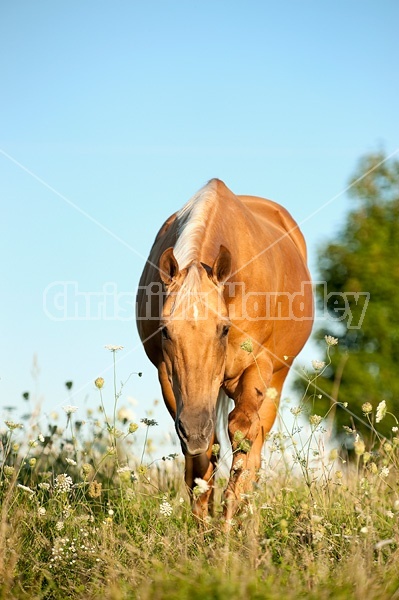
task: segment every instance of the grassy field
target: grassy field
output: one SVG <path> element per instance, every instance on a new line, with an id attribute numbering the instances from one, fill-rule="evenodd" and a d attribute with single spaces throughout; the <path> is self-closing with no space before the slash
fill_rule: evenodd
<path id="1" fill-rule="evenodd" d="M 295 420 L 289 430 L 284 424 L 268 440 L 258 483 L 246 498 L 228 533 L 223 531 L 221 493 L 224 483 L 216 472 L 213 481 L 218 499 L 216 516 L 200 523 L 191 516 L 189 496 L 183 482 L 183 465 L 181 458 L 171 455 L 152 461 L 147 443 L 156 424 L 150 417 L 140 424 L 130 423 L 121 409 L 121 390 L 114 390 L 114 412 L 107 418 L 102 401 L 103 379 L 95 380 L 99 391 L 99 411 L 88 411 L 84 421 L 77 421 L 74 406 L 64 406 L 63 423 L 47 423 L 46 428 L 8 420 L 1 424 L 2 436 L 0 479 L 1 516 L 0 527 L 0 599 L 142 599 L 196 600 L 233 598 L 264 599 L 299 598 L 330 599 L 399 598 L 399 444 L 396 421 L 382 401 L 378 407 L 364 406 L 364 412 L 374 430 L 373 446 L 368 449 L 353 429 L 346 432 L 353 443 L 353 458 L 350 462 L 339 447 L 323 450 L 326 419 L 307 413 L 302 402 L 290 409 Z M 375 424 L 383 418 L 392 420 L 392 435 L 389 441 L 380 437 Z M 136 442 L 138 425 L 149 434 L 142 448 Z"/>

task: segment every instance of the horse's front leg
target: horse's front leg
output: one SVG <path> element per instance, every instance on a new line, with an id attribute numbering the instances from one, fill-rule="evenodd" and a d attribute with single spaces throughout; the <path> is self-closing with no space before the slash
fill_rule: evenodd
<path id="1" fill-rule="evenodd" d="M 208 515 L 210 507 L 213 510 L 214 482 L 214 474 L 216 466 L 216 458 L 212 452 L 212 448 L 215 439 L 213 436 L 207 452 L 196 456 L 185 455 L 185 481 L 189 489 L 192 496 L 192 506 L 193 514 L 201 519 L 205 519 Z M 203 481 L 196 482 L 196 478 Z M 208 487 L 206 490 L 206 484 Z"/>
<path id="2" fill-rule="evenodd" d="M 246 370 L 240 381 L 235 394 L 235 407 L 229 416 L 228 430 L 233 452 L 233 458 L 229 481 L 224 496 L 225 503 L 224 514 L 226 520 L 230 522 L 245 494 L 253 491 L 253 485 L 257 478 L 261 463 L 261 452 L 265 437 L 270 430 L 275 420 L 277 412 L 281 385 L 276 390 L 272 385 L 274 381 L 271 363 L 267 360 L 258 359 L 257 364 L 253 365 Z"/>

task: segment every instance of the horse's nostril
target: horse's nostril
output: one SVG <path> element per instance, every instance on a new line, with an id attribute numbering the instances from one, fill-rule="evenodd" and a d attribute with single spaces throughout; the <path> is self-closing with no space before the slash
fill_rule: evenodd
<path id="1" fill-rule="evenodd" d="M 179 419 L 177 424 L 178 426 L 178 430 L 182 438 L 184 438 L 186 441 L 188 438 L 188 437 L 183 425 L 180 419 Z"/>

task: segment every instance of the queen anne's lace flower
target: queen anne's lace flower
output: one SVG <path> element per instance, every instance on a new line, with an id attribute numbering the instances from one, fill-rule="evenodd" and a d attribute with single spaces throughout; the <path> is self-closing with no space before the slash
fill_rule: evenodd
<path id="1" fill-rule="evenodd" d="M 64 473 L 57 476 L 55 480 L 55 484 L 54 485 L 56 490 L 62 492 L 68 492 L 71 488 L 73 484 L 72 478 L 68 475 Z"/>
<path id="2" fill-rule="evenodd" d="M 78 407 L 71 405 L 67 405 L 62 407 L 65 412 L 68 416 L 74 413 L 78 410 Z"/>
<path id="3" fill-rule="evenodd" d="M 160 514 L 164 516 L 168 517 L 172 514 L 173 510 L 172 507 L 169 502 L 165 501 L 163 501 L 160 506 Z"/>

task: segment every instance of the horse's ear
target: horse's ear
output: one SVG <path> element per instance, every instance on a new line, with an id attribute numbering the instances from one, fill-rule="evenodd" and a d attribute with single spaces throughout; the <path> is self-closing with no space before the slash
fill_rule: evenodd
<path id="1" fill-rule="evenodd" d="M 226 247 L 221 245 L 218 255 L 216 258 L 212 267 L 211 278 L 216 284 L 225 283 L 229 277 L 231 273 L 232 267 L 232 259 L 230 251 Z"/>
<path id="2" fill-rule="evenodd" d="M 171 284 L 173 279 L 178 275 L 179 271 L 179 267 L 173 252 L 173 248 L 171 247 L 164 251 L 160 258 L 159 265 L 159 271 L 161 279 L 166 286 Z"/>

